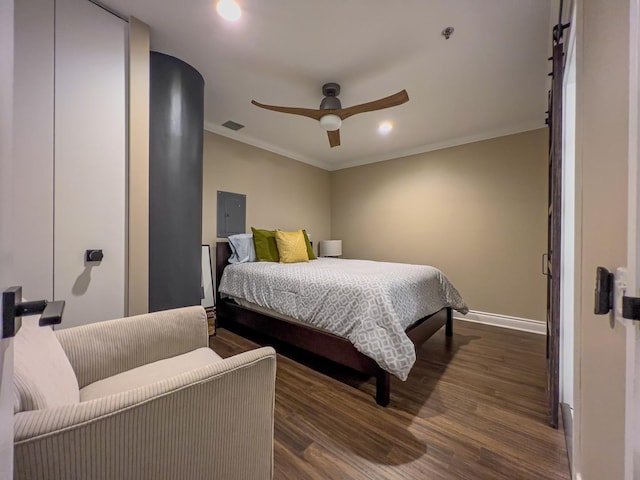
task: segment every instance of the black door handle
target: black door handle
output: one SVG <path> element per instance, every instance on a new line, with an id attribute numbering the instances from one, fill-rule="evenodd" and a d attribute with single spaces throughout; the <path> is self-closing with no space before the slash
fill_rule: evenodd
<path id="1" fill-rule="evenodd" d="M 2 338 L 14 337 L 22 325 L 21 317 L 26 316 L 40 314 L 39 325 L 46 326 L 60 324 L 65 305 L 64 301 L 49 302 L 46 300 L 42 300 L 26 302 L 22 302 L 22 286 L 11 287 L 4 291 L 2 295 L 3 308 L 2 327 Z"/>
<path id="2" fill-rule="evenodd" d="M 606 268 L 599 266 L 598 265 L 596 273 L 596 282 L 594 306 L 594 313 L 597 315 L 603 315 L 608 314 L 613 307 L 614 285 L 614 274 L 609 272 Z"/>
<path id="3" fill-rule="evenodd" d="M 85 251 L 85 261 L 88 262 L 98 262 L 102 261 L 104 257 L 103 252 L 101 249 L 90 249 Z"/>

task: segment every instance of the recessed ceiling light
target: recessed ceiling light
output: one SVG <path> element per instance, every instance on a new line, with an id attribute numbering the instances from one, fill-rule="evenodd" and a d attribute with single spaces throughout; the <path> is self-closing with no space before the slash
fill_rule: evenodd
<path id="1" fill-rule="evenodd" d="M 216 6 L 216 9 L 220 16 L 229 21 L 237 21 L 241 16 L 242 12 L 239 6 L 235 0 L 219 0 Z"/>
<path id="2" fill-rule="evenodd" d="M 386 121 L 381 123 L 380 123 L 378 127 L 378 132 L 382 135 L 387 135 L 393 129 L 393 125 L 390 121 Z"/>

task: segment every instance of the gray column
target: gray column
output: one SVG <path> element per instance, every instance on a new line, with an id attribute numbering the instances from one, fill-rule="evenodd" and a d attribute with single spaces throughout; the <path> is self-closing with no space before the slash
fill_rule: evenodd
<path id="1" fill-rule="evenodd" d="M 151 52 L 150 73 L 150 134 L 149 199 L 149 310 L 154 311 L 200 304 L 201 296 L 202 191 L 203 126 L 204 108 L 204 81 L 201 75 L 191 66 L 176 58 L 156 52 Z"/>

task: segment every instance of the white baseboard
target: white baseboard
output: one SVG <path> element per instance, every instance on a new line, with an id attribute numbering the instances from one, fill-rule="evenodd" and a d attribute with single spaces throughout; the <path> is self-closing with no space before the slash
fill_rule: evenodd
<path id="1" fill-rule="evenodd" d="M 506 328 L 529 332 L 543 335 L 546 334 L 546 323 L 542 321 L 522 318 L 490 313 L 475 311 L 470 311 L 468 314 L 464 315 L 454 311 L 454 318 L 459 320 L 472 322 Z"/>

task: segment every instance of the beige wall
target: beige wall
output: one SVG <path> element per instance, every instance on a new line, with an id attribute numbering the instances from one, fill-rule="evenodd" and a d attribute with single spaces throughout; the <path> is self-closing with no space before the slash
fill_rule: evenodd
<path id="1" fill-rule="evenodd" d="M 205 130 L 204 141 L 203 201 L 203 243 L 215 244 L 216 238 L 217 190 L 247 194 L 247 218 L 246 227 L 249 232 L 251 227 L 273 229 L 291 230 L 305 228 L 310 234 L 316 250 L 318 240 L 330 238 L 330 172 L 209 132 Z"/>
<path id="2" fill-rule="evenodd" d="M 629 0 L 582 0 L 577 2 L 578 13 L 577 30 L 577 122 L 576 126 L 577 224 L 576 331 L 576 376 L 575 460 L 583 480 L 624 479 L 625 349 L 625 329 L 609 317 L 593 315 L 593 294 L 596 267 L 601 264 L 613 272 L 617 266 L 626 265 L 627 231 L 627 193 L 629 18 Z"/>
<path id="3" fill-rule="evenodd" d="M 332 237 L 343 240 L 344 257 L 356 257 L 376 260 L 429 264 L 441 269 L 460 291 L 472 310 L 542 320 L 546 317 L 546 283 L 541 271 L 541 254 L 546 251 L 547 171 L 547 130 L 538 130 L 484 141 L 398 159 L 332 172 Z"/>
<path id="4" fill-rule="evenodd" d="M 129 126 L 128 213 L 128 250 L 127 254 L 128 270 L 128 315 L 136 315 L 148 312 L 149 258 L 149 97 L 150 93 L 149 70 L 150 35 L 148 25 L 132 17 L 129 21 Z"/>

